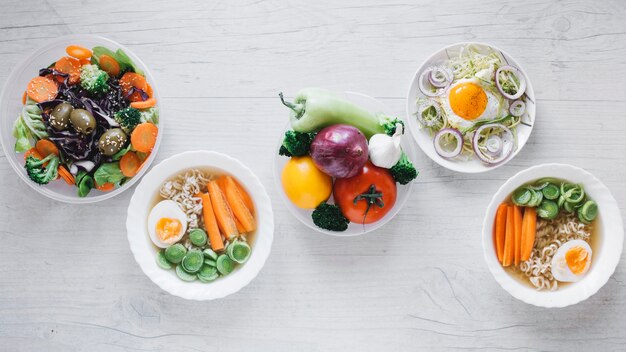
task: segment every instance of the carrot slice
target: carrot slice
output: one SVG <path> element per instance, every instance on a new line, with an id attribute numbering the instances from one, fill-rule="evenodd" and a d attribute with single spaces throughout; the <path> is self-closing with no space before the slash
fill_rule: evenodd
<path id="1" fill-rule="evenodd" d="M 152 107 L 156 105 L 156 99 L 152 97 L 144 101 L 137 101 L 131 102 L 130 106 L 136 109 L 146 109 Z"/>
<path id="2" fill-rule="evenodd" d="M 22 104 L 25 105 L 26 103 L 27 97 L 27 93 L 25 90 L 22 96 Z"/>
<path id="3" fill-rule="evenodd" d="M 522 221 L 522 208 L 514 204 L 513 208 L 514 234 L 514 264 L 517 265 L 520 263 L 521 253 L 521 243 Z"/>
<path id="4" fill-rule="evenodd" d="M 514 235 L 513 206 L 507 206 L 506 228 L 505 233 L 505 242 L 502 265 L 506 267 L 511 265 L 513 261 L 514 247 Z"/>
<path id="5" fill-rule="evenodd" d="M 35 101 L 39 103 L 52 100 L 57 96 L 58 92 L 58 88 L 56 83 L 52 80 L 46 77 L 39 76 L 34 78 L 28 83 L 26 92 L 28 96 Z"/>
<path id="6" fill-rule="evenodd" d="M 110 182 L 107 182 L 99 186 L 96 182 L 96 189 L 97 189 L 104 192 L 108 192 L 114 189 L 115 187 L 115 185 L 114 184 Z"/>
<path id="7" fill-rule="evenodd" d="M 131 135 L 131 143 L 133 148 L 138 151 L 146 153 L 151 152 L 154 147 L 155 146 L 158 132 L 158 127 L 150 122 L 146 122 L 140 124 L 136 126 Z"/>
<path id="8" fill-rule="evenodd" d="M 501 203 L 497 210 L 495 219 L 494 224 L 494 242 L 495 244 L 497 257 L 500 263 L 502 263 L 503 258 L 505 237 L 507 205 L 506 203 Z"/>
<path id="9" fill-rule="evenodd" d="M 150 84 L 148 83 L 147 82 L 147 86 L 146 95 L 147 93 L 149 97 L 153 97 L 153 90 Z"/>
<path id="10" fill-rule="evenodd" d="M 81 67 L 86 65 L 90 65 L 91 63 L 92 62 L 88 59 L 80 59 L 79 62 L 81 66 Z"/>
<path id="11" fill-rule="evenodd" d="M 226 198 L 216 181 L 210 181 L 207 185 L 209 196 L 210 194 L 211 201 L 217 222 L 222 232 L 227 239 L 232 239 L 239 234 L 236 227 L 232 210 L 226 200 Z"/>
<path id="12" fill-rule="evenodd" d="M 229 176 L 223 176 L 225 193 L 226 198 L 235 217 L 241 224 L 245 230 L 245 232 L 251 232 L 255 230 L 256 226 L 256 222 L 252 214 L 245 204 L 237 186 L 233 178 Z"/>
<path id="13" fill-rule="evenodd" d="M 100 56 L 99 60 L 99 64 L 101 68 L 111 76 L 113 77 L 117 77 L 120 73 L 121 69 L 119 63 L 112 57 L 108 55 L 104 54 Z"/>
<path id="14" fill-rule="evenodd" d="M 70 45 L 66 47 L 66 51 L 69 56 L 79 59 L 89 59 L 92 55 L 92 51 L 84 47 L 76 45 Z"/>
<path id="15" fill-rule="evenodd" d="M 122 174 L 127 177 L 134 177 L 138 172 L 142 163 L 140 159 L 135 152 L 130 151 L 125 154 L 122 157 L 119 164 Z"/>
<path id="16" fill-rule="evenodd" d="M 201 193 L 200 197 L 202 201 L 203 213 L 203 217 L 205 228 L 207 231 L 211 248 L 215 251 L 221 251 L 224 249 L 224 245 L 219 229 L 216 217 L 215 216 L 210 195 L 207 193 Z"/>
<path id="17" fill-rule="evenodd" d="M 80 80 L 80 70 L 81 64 L 79 60 L 73 57 L 68 57 L 66 56 L 56 61 L 54 69 L 58 71 L 69 75 L 69 84 L 77 84 Z"/>
<path id="18" fill-rule="evenodd" d="M 75 185 L 75 179 L 73 175 L 67 170 L 65 166 L 61 165 L 62 166 L 59 166 L 57 171 L 58 171 L 59 176 L 69 185 Z"/>
<path id="19" fill-rule="evenodd" d="M 135 88 L 140 89 L 145 92 L 148 90 L 148 83 L 144 77 L 136 73 L 130 72 L 126 72 L 121 78 L 119 82 L 122 93 L 126 96 L 130 92 L 131 88 Z M 137 101 L 142 101 L 141 93 L 135 92 L 130 95 L 128 99 L 132 102 Z"/>
<path id="20" fill-rule="evenodd" d="M 37 141 L 35 147 L 41 156 L 46 157 L 51 154 L 54 154 L 59 155 L 59 151 L 55 144 L 49 140 L 45 140 L 44 139 Z"/>
<path id="21" fill-rule="evenodd" d="M 30 156 L 31 156 L 37 159 L 42 160 L 43 158 L 41 154 L 39 153 L 35 147 L 33 147 L 25 152 L 24 156 L 24 160 L 25 160 Z"/>
<path id="22" fill-rule="evenodd" d="M 536 235 L 536 208 L 527 207 L 524 212 L 522 223 L 521 259 L 521 261 L 525 261 L 529 259 L 531 255 Z"/>

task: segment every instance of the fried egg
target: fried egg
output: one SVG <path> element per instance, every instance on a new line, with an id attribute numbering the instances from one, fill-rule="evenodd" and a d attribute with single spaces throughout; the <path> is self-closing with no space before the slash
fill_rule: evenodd
<path id="1" fill-rule="evenodd" d="M 559 281 L 564 282 L 575 282 L 581 280 L 590 268 L 592 256 L 592 251 L 588 243 L 583 240 L 570 240 L 559 247 L 552 259 L 551 266 L 551 271 L 554 278 Z"/>
<path id="2" fill-rule="evenodd" d="M 186 215 L 182 210 L 177 203 L 171 200 L 163 200 L 155 205 L 150 212 L 148 219 L 148 232 L 153 243 L 160 248 L 165 248 L 179 241 L 183 236 L 187 229 L 187 219 Z"/>
<path id="3" fill-rule="evenodd" d="M 469 79 L 462 79 L 452 84 L 447 91 L 441 98 L 442 102 L 441 105 L 446 113 L 449 122 L 452 127 L 459 129 L 467 128 L 472 126 L 479 121 L 489 121 L 494 120 L 500 117 L 501 105 L 501 100 L 488 89 L 484 87 L 479 79 L 473 78 Z"/>

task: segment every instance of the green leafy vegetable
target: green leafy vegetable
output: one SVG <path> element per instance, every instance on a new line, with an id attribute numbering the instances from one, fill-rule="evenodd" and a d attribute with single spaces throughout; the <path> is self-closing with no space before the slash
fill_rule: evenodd
<path id="1" fill-rule="evenodd" d="M 37 103 L 33 99 L 28 98 L 25 104 L 19 117 L 17 117 L 22 119 L 22 124 L 26 126 L 29 130 L 32 136 L 38 139 L 44 139 L 48 138 L 48 132 L 47 134 L 46 126 L 43 121 L 42 112 Z"/>
<path id="2" fill-rule="evenodd" d="M 84 197 L 88 195 L 90 193 L 91 189 L 95 188 L 94 181 L 92 177 L 87 173 L 83 171 L 79 171 L 76 177 L 76 184 L 78 189 L 78 193 L 79 197 Z"/>
<path id="3" fill-rule="evenodd" d="M 17 139 L 14 146 L 15 152 L 20 153 L 25 152 L 33 147 L 31 140 L 33 138 L 31 133 L 27 126 L 24 124 L 21 114 L 15 121 L 13 128 L 13 136 Z"/>
<path id="4" fill-rule="evenodd" d="M 122 109 L 115 113 L 114 117 L 116 121 L 120 124 L 123 130 L 128 134 L 141 122 L 141 116 L 140 111 L 136 109 L 131 107 L 126 108 Z"/>
<path id="5" fill-rule="evenodd" d="M 152 108 L 144 109 L 140 110 L 140 119 L 142 123 L 147 122 L 154 123 L 152 124 L 158 125 L 159 121 L 159 111 L 157 107 L 150 107 Z"/>
<path id="6" fill-rule="evenodd" d="M 28 156 L 25 163 L 25 168 L 30 179 L 37 183 L 42 185 L 50 182 L 56 179 L 58 175 L 58 167 L 60 163 L 59 157 L 55 154 L 51 154 L 41 160 L 40 160 L 31 156 Z"/>
<path id="7" fill-rule="evenodd" d="M 390 168 L 389 170 L 395 181 L 403 185 L 407 184 L 416 178 L 418 174 L 417 171 L 411 161 L 409 160 L 407 155 L 403 152 L 401 157 L 397 164 Z"/>
<path id="8" fill-rule="evenodd" d="M 312 215 L 312 219 L 315 225 L 321 228 L 331 231 L 335 231 L 339 232 L 344 231 L 348 228 L 349 221 L 343 214 L 338 206 L 330 204 L 323 202 L 313 211 Z"/>
<path id="9" fill-rule="evenodd" d="M 282 155 L 290 157 L 295 156 L 301 156 L 308 155 L 310 150 L 310 146 L 316 134 L 317 133 L 311 132 L 299 132 L 291 130 L 285 131 L 285 136 L 282 144 L 279 150 L 279 155 Z"/>
<path id="10" fill-rule="evenodd" d="M 96 95 L 101 95 L 107 92 L 109 89 L 108 81 L 109 77 L 107 73 L 99 68 L 97 65 L 83 65 L 80 70 L 80 83 L 82 87 L 90 93 Z"/>
<path id="11" fill-rule="evenodd" d="M 103 164 L 95 171 L 94 176 L 95 181 L 98 185 L 102 185 L 108 182 L 115 184 L 120 183 L 125 177 L 122 173 L 119 166 L 119 162 L 114 162 L 112 163 L 107 163 Z"/>
<path id="12" fill-rule="evenodd" d="M 402 125 L 402 131 L 406 130 L 404 129 L 405 126 L 403 121 L 397 118 L 390 116 L 385 115 L 381 115 L 380 117 L 379 115 L 379 121 L 380 125 L 384 128 L 384 133 L 392 137 L 395 133 L 396 129 L 398 123 Z"/>

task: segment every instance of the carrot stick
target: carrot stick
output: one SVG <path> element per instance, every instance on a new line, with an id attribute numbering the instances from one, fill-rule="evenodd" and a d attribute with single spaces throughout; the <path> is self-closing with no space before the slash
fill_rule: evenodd
<path id="1" fill-rule="evenodd" d="M 151 152 L 154 147 L 155 146 L 158 132 L 158 127 L 150 122 L 145 122 L 136 126 L 131 135 L 131 143 L 133 148 L 138 151 L 146 153 Z"/>
<path id="2" fill-rule="evenodd" d="M 498 208 L 496 214 L 494 225 L 494 243 L 495 243 L 497 258 L 501 264 L 503 260 L 504 246 L 505 238 L 507 205 L 506 203 L 502 203 Z"/>
<path id="3" fill-rule="evenodd" d="M 536 235 L 536 208 L 527 207 L 524 212 L 522 231 L 522 242 L 521 261 L 525 261 L 529 259 L 533 248 Z"/>
<path id="4" fill-rule="evenodd" d="M 514 204 L 513 208 L 514 234 L 514 264 L 517 265 L 520 263 L 521 251 L 521 243 L 522 221 L 522 208 Z"/>
<path id="5" fill-rule="evenodd" d="M 74 185 L 75 183 L 75 179 L 73 175 L 63 166 L 61 166 L 63 165 L 59 166 L 57 171 L 58 171 L 59 176 L 69 185 Z"/>
<path id="6" fill-rule="evenodd" d="M 44 139 L 37 141 L 35 147 L 41 156 L 46 157 L 51 154 L 54 154 L 59 155 L 59 151 L 55 144 L 49 140 L 45 140 Z"/>
<path id="7" fill-rule="evenodd" d="M 119 165 L 121 171 L 124 176 L 129 177 L 134 177 L 138 172 L 142 163 L 140 159 L 135 152 L 129 151 L 121 157 Z"/>
<path id="8" fill-rule="evenodd" d="M 52 100 L 57 97 L 58 91 L 58 87 L 56 83 L 49 78 L 39 76 L 34 78 L 28 83 L 26 92 L 27 92 L 28 97 L 39 103 Z"/>
<path id="9" fill-rule="evenodd" d="M 146 109 L 152 107 L 156 105 L 156 99 L 152 97 L 151 97 L 144 101 L 135 101 L 131 102 L 130 106 L 136 109 Z"/>
<path id="10" fill-rule="evenodd" d="M 236 227 L 232 210 L 227 202 L 224 194 L 219 187 L 216 181 L 210 181 L 207 186 L 213 208 L 219 227 L 226 238 L 230 240 L 239 234 Z"/>
<path id="11" fill-rule="evenodd" d="M 66 50 L 67 54 L 75 58 L 80 59 L 86 59 L 90 58 L 92 55 L 92 51 L 84 47 L 76 45 L 70 45 L 65 48 L 67 49 Z"/>
<path id="12" fill-rule="evenodd" d="M 245 229 L 239 220 L 235 217 L 235 221 L 236 227 L 239 233 L 246 233 L 246 231 Z"/>
<path id="13" fill-rule="evenodd" d="M 506 226 L 505 235 L 505 242 L 502 265 L 506 267 L 511 265 L 513 261 L 514 251 L 514 233 L 513 206 L 507 206 Z"/>
<path id="14" fill-rule="evenodd" d="M 245 232 L 251 232 L 255 230 L 256 226 L 256 222 L 252 214 L 245 204 L 237 186 L 233 178 L 229 176 L 223 176 L 224 182 L 225 195 L 235 217 L 241 224 L 245 230 Z"/>
<path id="15" fill-rule="evenodd" d="M 199 195 L 202 201 L 203 211 L 203 216 L 204 224 L 208 234 L 211 247 L 214 251 L 222 251 L 224 248 L 224 244 L 221 236 L 216 218 L 213 209 L 211 198 L 208 193 L 202 193 Z"/>

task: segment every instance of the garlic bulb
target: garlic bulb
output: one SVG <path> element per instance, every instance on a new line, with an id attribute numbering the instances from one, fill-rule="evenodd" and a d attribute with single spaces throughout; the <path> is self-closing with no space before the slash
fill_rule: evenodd
<path id="1" fill-rule="evenodd" d="M 368 147 L 370 160 L 376 166 L 389 169 L 395 165 L 400 159 L 402 154 L 402 150 L 400 145 L 403 132 L 403 125 L 399 123 L 396 126 L 396 130 L 393 136 L 389 136 L 386 134 L 375 134 L 370 138 Z"/>

